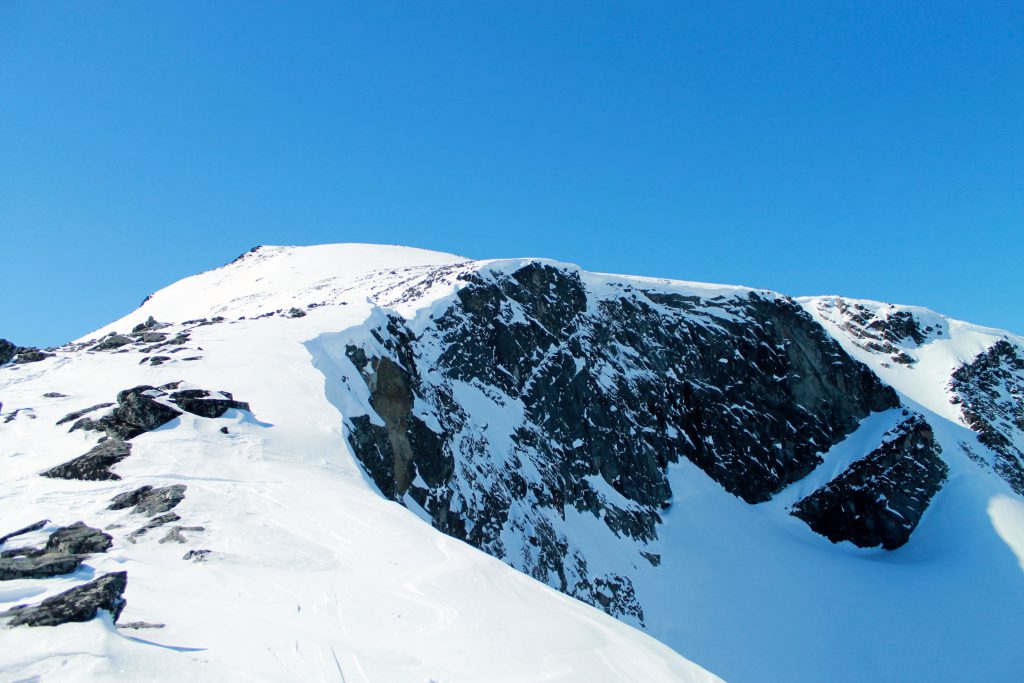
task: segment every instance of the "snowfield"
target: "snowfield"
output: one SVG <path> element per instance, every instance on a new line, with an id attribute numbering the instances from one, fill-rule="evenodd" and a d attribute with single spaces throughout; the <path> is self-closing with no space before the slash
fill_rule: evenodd
<path id="1" fill-rule="evenodd" d="M 0 535 L 46 518 L 45 528 L 6 542 L 1 549 L 42 544 L 53 530 L 80 520 L 114 536 L 109 552 L 90 555 L 73 575 L 0 581 L 0 610 L 46 598 L 111 571 L 128 571 L 127 606 L 117 623 L 147 622 L 163 628 L 118 629 L 107 613 L 90 622 L 38 628 L 0 628 L 0 677 L 4 680 L 199 680 L 406 681 L 667 681 L 800 682 L 1017 680 L 1024 662 L 1017 640 L 1024 631 L 1024 501 L 961 444 L 985 454 L 949 396 L 949 374 L 1002 338 L 1024 348 L 1021 338 L 906 307 L 941 335 L 880 353 L 860 345 L 832 297 L 801 298 L 800 303 L 851 356 L 864 363 L 932 424 L 950 474 L 907 546 L 892 552 L 830 543 L 788 512 L 791 505 L 835 478 L 899 421 L 900 409 L 875 413 L 824 456 L 824 464 L 765 503 L 750 505 L 731 495 L 688 460 L 669 468 L 673 499 L 652 546 L 661 564 L 636 563 L 630 538 L 615 539 L 595 516 L 567 512 L 563 528 L 610 571 L 628 574 L 646 611 L 645 632 L 574 600 L 430 526 L 415 511 L 384 498 L 356 460 L 342 426 L 345 415 L 371 413 L 369 395 L 344 352 L 351 339 L 364 339 L 386 311 L 399 314 L 416 330 L 460 287 L 464 274 L 515 270 L 526 260 L 479 261 L 405 247 L 345 244 L 314 247 L 262 247 L 224 267 L 180 281 L 152 295 L 140 308 L 43 360 L 0 369 Z M 197 388 L 226 391 L 252 407 L 208 419 L 188 412 L 134 439 L 131 455 L 113 468 L 120 481 L 70 481 L 38 475 L 87 452 L 98 434 L 54 424 L 70 412 L 113 400 L 120 390 L 179 382 Z M 127 509 L 106 510 L 112 496 L 146 485 L 187 485 L 184 499 L 175 509 L 186 543 L 166 541 L 163 527 L 129 538 L 147 519 Z M 135 346 L 94 352 L 86 341 L 129 331 L 149 318 L 172 324 L 159 333 L 188 334 L 179 351 L 144 352 Z M 624 280 L 671 293 L 701 297 L 745 296 L 746 288 L 585 273 L 574 266 L 546 262 L 578 272 L 598 294 Z M 467 383 L 459 403 L 485 408 Z M 491 426 L 514 417 L 493 413 L 479 419 Z M 189 550 L 210 550 L 201 562 L 182 559 Z M 911 365 L 891 362 L 901 350 L 915 356 Z M 603 495 L 620 495 L 597 476 Z M 884 304 L 857 302 L 877 315 Z"/>
<path id="2" fill-rule="evenodd" d="M 76 574 L 42 580 L 28 579 L 0 582 L 0 608 L 40 600 L 109 571 L 128 570 L 127 606 L 119 622 L 164 623 L 161 629 L 116 630 L 108 617 L 81 624 L 0 630 L 0 678 L 7 680 L 178 680 L 415 681 L 716 681 L 715 677 L 652 638 L 513 570 L 502 562 L 438 532 L 399 505 L 381 498 L 350 456 L 337 407 L 326 398 L 324 375 L 316 368 L 331 358 L 306 346 L 325 330 L 342 330 L 361 323 L 374 312 L 357 277 L 380 267 L 435 265 L 459 259 L 414 249 L 337 245 L 323 250 L 271 248 L 280 261 L 237 264 L 192 278 L 159 292 L 138 312 L 103 329 L 127 331 L 150 316 L 176 322 L 237 311 L 240 316 L 308 303 L 318 293 L 341 296 L 323 283 L 344 289 L 346 306 L 322 306 L 297 319 L 274 317 L 197 327 L 188 346 L 203 360 L 139 366 L 139 353 L 67 353 L 38 363 L 7 368 L 0 374 L 0 396 L 5 414 L 20 409 L 14 420 L 0 423 L 4 484 L 0 497 L 0 528 L 6 532 L 47 517 L 46 529 L 8 542 L 4 548 L 32 544 L 57 527 L 80 520 L 102 529 L 118 523 L 111 551 L 91 556 Z M 252 415 L 234 410 L 215 420 L 187 414 L 134 440 L 133 455 L 115 468 L 122 481 L 87 482 L 46 479 L 38 473 L 89 450 L 96 436 L 53 425 L 69 411 L 111 400 L 119 390 L 142 384 L 158 385 L 183 379 L 199 387 L 225 389 L 252 405 Z M 185 526 L 203 526 L 204 532 L 186 532 L 189 544 L 161 543 L 159 529 L 130 544 L 123 535 L 147 521 L 129 512 L 104 510 L 111 496 L 144 485 L 187 484 L 186 498 L 175 510 Z M 214 550 L 205 563 L 181 560 L 191 548 Z M 49 391 L 68 395 L 55 400 L 41 397 Z"/>

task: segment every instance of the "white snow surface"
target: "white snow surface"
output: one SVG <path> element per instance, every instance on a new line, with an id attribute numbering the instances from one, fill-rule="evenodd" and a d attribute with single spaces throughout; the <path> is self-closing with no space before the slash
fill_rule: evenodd
<path id="1" fill-rule="evenodd" d="M 90 557 L 77 575 L 46 580 L 0 582 L 0 609 L 44 598 L 107 571 L 128 570 L 126 621 L 166 622 L 160 630 L 118 631 L 107 620 L 53 628 L 0 630 L 0 679 L 43 677 L 134 680 L 603 681 L 718 680 L 677 652 L 734 683 L 804 682 L 1017 680 L 1023 662 L 1017 641 L 1024 628 L 1024 504 L 1001 479 L 969 459 L 958 444 L 977 442 L 946 393 L 950 373 L 999 339 L 1021 339 L 913 308 L 947 333 L 911 349 L 918 362 L 906 367 L 856 345 L 818 297 L 799 301 L 852 356 L 867 364 L 933 425 L 951 474 L 908 544 L 895 552 L 834 545 L 788 514 L 789 507 L 871 450 L 900 417 L 900 410 L 875 414 L 826 454 L 824 465 L 765 504 L 751 506 L 733 497 L 686 460 L 670 470 L 674 501 L 648 550 L 661 555 L 660 567 L 636 561 L 637 549 L 609 543 L 605 524 L 591 515 L 567 514 L 564 529 L 582 544 L 600 548 L 592 569 L 629 574 L 646 615 L 647 635 L 556 592 L 460 542 L 443 536 L 405 508 L 383 499 L 361 471 L 342 433 L 342 415 L 370 413 L 365 385 L 354 382 L 343 344 L 390 310 L 406 317 L 412 329 L 442 307 L 466 274 L 515 269 L 527 260 L 469 261 L 457 256 L 400 247 L 330 245 L 318 247 L 263 247 L 222 268 L 183 280 L 156 293 L 136 311 L 88 336 L 127 331 L 151 315 L 180 329 L 185 320 L 224 315 L 224 323 L 192 328 L 189 350 L 162 366 L 138 365 L 139 353 L 58 351 L 56 358 L 0 371 L 3 413 L 23 409 L 9 424 L 0 420 L 0 456 L 5 464 L 0 499 L 0 533 L 48 517 L 51 529 L 80 519 L 95 527 L 118 523 L 113 550 Z M 188 414 L 134 440 L 134 454 L 116 467 L 120 482 L 72 482 L 40 478 L 37 473 L 87 451 L 96 437 L 53 425 L 64 413 L 106 400 L 130 386 L 183 380 L 201 388 L 226 390 L 252 405 L 254 418 L 235 410 L 213 421 Z M 122 535 L 146 520 L 129 512 L 103 510 L 110 496 L 144 485 L 188 484 L 179 524 L 205 526 L 186 546 L 159 543 L 160 529 L 130 545 Z M 662 289 L 705 298 L 746 296 L 747 288 L 586 273 L 574 265 L 546 262 L 580 272 L 593 296 L 612 295 L 622 285 Z M 186 548 L 211 548 L 215 553 L 206 564 L 181 561 Z M 307 311 L 302 318 L 255 317 L 294 307 Z M 461 399 L 481 405 L 468 384 Z M 484 414 L 482 425 L 511 418 Z M 858 302 L 878 312 L 887 304 Z M 49 390 L 69 397 L 44 400 Z"/>
<path id="2" fill-rule="evenodd" d="M 366 273 L 382 269 L 413 277 L 423 267 L 460 262 L 458 257 L 419 250 L 361 245 L 333 245 L 325 247 L 265 247 L 233 264 L 182 281 L 157 293 L 141 309 L 106 328 L 124 332 L 150 315 L 171 322 L 216 315 L 230 316 L 229 322 L 194 328 L 186 355 L 202 355 L 201 360 L 139 366 L 139 352 L 63 352 L 43 362 L 7 368 L 0 375 L 0 396 L 5 414 L 21 409 L 8 424 L 0 420 L 0 457 L 5 465 L 0 500 L 0 530 L 9 531 L 43 518 L 51 520 L 45 530 L 9 541 L 5 548 L 37 543 L 55 528 L 80 520 L 115 535 L 111 551 L 90 556 L 75 575 L 0 582 L 0 609 L 38 601 L 110 571 L 128 570 L 127 606 L 119 621 L 165 623 L 162 629 L 115 629 L 109 617 L 56 627 L 0 629 L 0 680 L 267 681 L 708 681 L 721 680 L 649 636 L 520 573 L 500 561 L 440 533 L 396 503 L 385 500 L 365 478 L 343 438 L 340 405 L 359 396 L 327 398 L 323 372 L 339 360 L 317 342 L 322 333 L 360 325 L 377 310 L 367 300 L 373 285 L 359 285 Z M 67 412 L 112 399 L 119 390 L 142 384 L 158 385 L 179 379 L 198 387 L 227 390 L 252 405 L 253 415 L 233 410 L 215 420 L 186 414 L 133 440 L 133 454 L 114 468 L 122 481 L 86 482 L 43 478 L 38 473 L 88 451 L 97 435 L 53 426 Z M 148 519 L 129 510 L 105 510 L 111 496 L 147 484 L 161 486 L 186 483 L 186 499 L 174 509 L 184 526 L 204 526 L 204 532 L 186 532 L 189 544 L 159 543 L 166 530 L 158 528 L 131 544 L 125 536 Z M 239 316 L 327 301 L 304 317 L 236 320 Z M 190 547 L 214 550 L 207 562 L 195 563 L 181 559 Z M 68 397 L 48 399 L 41 394 L 56 391 Z"/>

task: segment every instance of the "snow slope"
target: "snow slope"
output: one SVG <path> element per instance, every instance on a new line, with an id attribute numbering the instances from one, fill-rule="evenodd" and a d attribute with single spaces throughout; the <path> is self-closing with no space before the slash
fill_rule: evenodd
<path id="1" fill-rule="evenodd" d="M 324 378 L 314 365 L 331 362 L 310 343 L 323 331 L 359 325 L 373 310 L 358 279 L 380 265 L 410 267 L 457 262 L 457 257 L 410 249 L 338 245 L 325 248 L 266 248 L 240 262 L 178 283 L 154 295 L 139 311 L 110 326 L 124 332 L 151 314 L 168 322 L 230 313 L 232 321 L 193 328 L 187 350 L 160 366 L 139 365 L 139 353 L 64 351 L 40 363 L 5 368 L 0 375 L 0 393 L 6 414 L 19 410 L 11 422 L 0 421 L 0 455 L 4 462 L 4 486 L 0 492 L 0 529 L 9 530 L 48 517 L 48 528 L 4 547 L 44 539 L 46 532 L 78 520 L 110 531 L 116 539 L 110 552 L 91 556 L 76 574 L 52 579 L 4 581 L 0 586 L 0 608 L 41 599 L 107 571 L 128 570 L 127 607 L 120 620 L 166 623 L 165 629 L 117 630 L 107 620 L 45 628 L 0 629 L 0 675 L 3 679 L 184 680 L 505 681 L 711 681 L 717 679 L 648 636 L 516 572 L 503 563 L 433 530 L 405 509 L 378 496 L 349 455 L 337 409 L 325 396 Z M 187 414 L 134 440 L 133 454 L 115 468 L 122 481 L 84 482 L 41 478 L 38 473 L 88 450 L 96 436 L 53 424 L 69 411 L 112 399 L 119 390 L 140 384 L 157 385 L 183 379 L 199 387 L 225 389 L 252 405 L 253 415 L 234 410 L 215 420 Z M 104 510 L 109 497 L 143 484 L 164 485 L 187 484 L 186 499 L 175 509 L 184 524 L 206 529 L 187 533 L 189 544 L 160 543 L 155 531 L 130 544 L 125 535 L 146 520 L 129 512 Z M 308 302 L 318 292 L 335 305 L 312 308 L 304 318 L 233 319 Z M 211 548 L 215 553 L 202 564 L 181 560 L 187 548 Z M 56 391 L 68 396 L 50 399 L 41 396 Z"/>
<path id="2" fill-rule="evenodd" d="M 139 365 L 142 352 L 89 352 L 84 339 L 44 361 L 0 370 L 0 399 L 10 423 L 0 417 L 0 456 L 5 464 L 0 499 L 0 533 L 48 517 L 52 528 L 81 519 L 100 528 L 116 523 L 114 548 L 70 578 L 0 582 L 0 608 L 40 599 L 106 571 L 128 569 L 128 606 L 120 620 L 163 622 L 165 629 L 127 632 L 98 621 L 49 629 L 0 629 L 0 673 L 14 680 L 58 672 L 80 678 L 398 681 L 539 680 L 716 680 L 676 651 L 732 682 L 1017 680 L 1022 663 L 1016 635 L 1024 631 L 1024 505 L 1003 480 L 971 459 L 959 444 L 977 443 L 947 389 L 951 372 L 1002 338 L 1021 344 L 1020 338 L 905 307 L 929 330 L 920 342 L 867 338 L 838 310 L 836 297 L 803 298 L 800 303 L 849 354 L 864 363 L 932 424 L 951 473 L 907 545 L 893 552 L 832 544 L 789 514 L 789 506 L 832 479 L 872 448 L 900 418 L 900 409 L 874 414 L 825 455 L 824 464 L 765 503 L 750 505 L 728 493 L 690 462 L 670 466 L 673 499 L 653 542 L 641 549 L 659 554 L 659 566 L 637 561 L 633 539 L 616 539 L 595 516 L 567 512 L 562 529 L 590 554 L 593 571 L 628 573 L 646 612 L 647 635 L 515 572 L 505 564 L 439 533 L 407 509 L 383 498 L 355 460 L 341 427 L 345 416 L 368 413 L 368 393 L 345 354 L 346 343 L 366 338 L 387 313 L 396 313 L 419 332 L 475 272 L 511 272 L 533 260 L 469 261 L 456 256 L 399 247 L 328 245 L 320 247 L 263 247 L 220 269 L 180 281 L 154 294 L 138 310 L 88 336 L 123 333 L 152 316 L 192 335 L 184 349 L 159 366 Z M 215 420 L 186 415 L 136 439 L 133 455 L 116 467 L 121 482 L 72 482 L 39 478 L 37 473 L 87 451 L 96 435 L 53 426 L 64 413 L 107 400 L 130 386 L 178 381 L 229 392 L 252 405 L 253 416 L 235 410 Z M 159 533 L 129 544 L 124 535 L 146 520 L 125 511 L 103 510 L 110 496 L 146 484 L 188 484 L 181 524 L 205 526 L 184 545 L 159 543 Z M 703 299 L 747 296 L 747 288 L 586 273 L 573 265 L 544 262 L 579 274 L 596 297 L 614 296 L 623 283 Z M 215 554 L 204 564 L 180 559 L 188 548 L 210 548 Z M 495 411 L 478 415 L 480 424 L 492 428 L 514 417 Z M 489 404 L 465 385 L 459 401 L 481 410 Z M 871 316 L 889 316 L 887 304 L 858 301 Z M 226 320 L 208 325 L 185 321 L 218 316 Z M 619 495 L 598 477 L 603 495 Z M 42 398 L 55 390 L 68 398 Z M 913 363 L 893 361 L 905 352 Z"/>

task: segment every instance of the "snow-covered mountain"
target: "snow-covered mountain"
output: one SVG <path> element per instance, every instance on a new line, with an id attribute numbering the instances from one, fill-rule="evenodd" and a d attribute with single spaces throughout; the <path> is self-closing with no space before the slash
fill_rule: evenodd
<path id="1" fill-rule="evenodd" d="M 27 604 L 0 616 L 0 672 L 12 680 L 59 674 L 78 678 L 398 681 L 521 680 L 717 680 L 709 671 L 729 681 L 1015 680 L 1023 662 L 1016 645 L 1024 614 L 1024 339 L 915 308 L 833 297 L 795 299 L 765 290 L 589 273 L 571 265 L 540 259 L 477 261 L 416 249 L 349 244 L 312 247 L 259 247 L 221 268 L 183 280 L 152 295 L 135 312 L 74 343 L 47 351 L 0 343 L 1 535 L 29 528 L 0 545 L 0 611 Z"/>

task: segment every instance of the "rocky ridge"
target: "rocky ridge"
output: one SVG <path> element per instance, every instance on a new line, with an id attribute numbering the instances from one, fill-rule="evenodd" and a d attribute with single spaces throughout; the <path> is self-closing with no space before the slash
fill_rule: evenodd
<path id="1" fill-rule="evenodd" d="M 643 622 L 643 611 L 625 574 L 591 572 L 592 551 L 563 531 L 567 509 L 601 520 L 609 536 L 631 538 L 646 562 L 657 562 L 644 546 L 657 539 L 661 511 L 674 504 L 666 468 L 685 457 L 728 491 L 751 504 L 762 502 L 814 470 L 822 461 L 820 454 L 849 435 L 868 414 L 899 406 L 898 396 L 867 368 L 851 358 L 792 300 L 769 292 L 746 290 L 701 297 L 626 282 L 589 284 L 574 269 L 532 261 L 510 272 L 468 272 L 448 267 L 432 276 L 460 282 L 449 304 L 432 307 L 430 317 L 409 321 L 387 313 L 374 322 L 362 344 L 349 344 L 346 353 L 368 390 L 373 414 L 348 416 L 352 449 L 382 493 L 421 511 L 438 529 L 465 540 L 541 580 L 616 615 Z M 919 454 L 898 449 L 883 462 L 888 476 L 860 477 L 859 484 L 879 497 L 935 485 L 932 470 L 922 471 L 903 463 Z M 810 526 L 831 539 L 878 546 L 873 537 L 847 533 L 843 520 L 825 514 Z M 885 538 L 885 547 L 897 547 L 910 538 L 895 531 Z M 908 503 L 920 517 L 932 495 Z M 888 521 L 888 514 L 863 501 L 863 509 Z M 864 461 L 883 460 L 881 453 L 872 453 Z"/>

